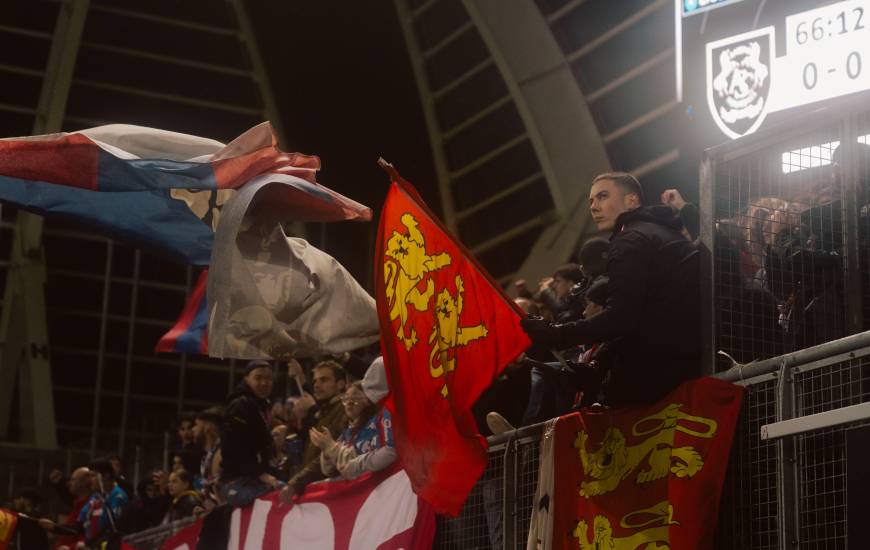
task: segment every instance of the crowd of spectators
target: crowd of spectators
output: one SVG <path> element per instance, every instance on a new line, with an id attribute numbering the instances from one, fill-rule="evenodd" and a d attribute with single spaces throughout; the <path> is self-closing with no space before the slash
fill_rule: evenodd
<path id="1" fill-rule="evenodd" d="M 309 483 L 326 479 L 353 479 L 367 472 L 385 469 L 397 460 L 389 412 L 378 404 L 388 392 L 383 361 L 379 356 L 365 368 L 350 364 L 348 355 L 302 364 L 295 360 L 280 366 L 267 361 L 252 361 L 244 367 L 244 375 L 223 404 L 180 416 L 177 423 L 177 442 L 163 469 L 151 470 L 134 490 L 124 474 L 119 456 L 106 457 L 72 471 L 66 480 L 59 470 L 51 474 L 52 483 L 69 511 L 63 518 L 40 518 L 38 498 L 31 493 L 21 493 L 13 504 L 25 516 L 27 548 L 46 548 L 71 549 L 186 518 L 247 505 L 259 496 L 277 490 L 285 503 L 297 498 Z M 552 418 L 581 407 L 626 405 L 658 399 L 680 382 L 695 376 L 698 365 L 698 288 L 697 211 L 674 190 L 665 191 L 658 206 L 646 207 L 641 186 L 628 174 L 613 173 L 594 179 L 590 194 L 590 211 L 603 237 L 589 238 L 578 251 L 576 261 L 559 267 L 532 291 L 524 281 L 516 281 L 517 303 L 529 316 L 521 323 L 533 344 L 483 396 L 477 408 L 487 411 L 493 403 L 501 404 L 485 417 L 493 434 Z"/>
<path id="2" fill-rule="evenodd" d="M 66 513 L 59 517 L 42 517 L 42 492 L 31 488 L 21 489 L 7 506 L 19 513 L 19 526 L 13 548 L 36 550 L 71 550 L 117 544 L 121 536 L 191 517 L 247 505 L 260 495 L 279 489 L 282 501 L 291 502 L 311 482 L 329 479 L 352 479 L 366 472 L 385 469 L 396 460 L 389 414 L 379 403 L 388 392 L 383 362 L 379 357 L 365 370 L 357 364 L 348 365 L 348 356 L 312 362 L 307 370 L 296 360 L 286 364 L 286 375 L 275 377 L 277 366 L 265 361 L 252 361 L 245 366 L 242 379 L 223 405 L 181 415 L 176 424 L 177 441 L 168 456 L 167 468 L 150 470 L 134 489 L 123 473 L 120 456 L 105 457 L 73 470 L 67 478 L 59 469 L 51 472 L 49 480 Z M 276 378 L 288 381 L 284 384 L 275 384 Z M 358 380 L 350 371 L 363 375 Z"/>

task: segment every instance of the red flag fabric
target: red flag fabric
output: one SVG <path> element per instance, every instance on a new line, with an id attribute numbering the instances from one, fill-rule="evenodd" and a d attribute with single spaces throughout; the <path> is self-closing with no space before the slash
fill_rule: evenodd
<path id="1" fill-rule="evenodd" d="M 418 195 L 415 189 L 388 166 L 393 181 L 381 214 L 375 262 L 376 299 L 381 328 L 381 345 L 391 392 L 386 403 L 392 414 L 398 454 L 418 494 L 443 514 L 456 515 L 484 469 L 487 460 L 485 439 L 479 434 L 470 408 L 503 368 L 531 344 L 519 324 L 522 313 L 456 238 L 452 237 Z"/>
<path id="2" fill-rule="evenodd" d="M 0 550 L 6 550 L 14 534 L 18 518 L 16 512 L 6 509 L 0 508 Z"/>
<path id="3" fill-rule="evenodd" d="M 230 520 L 229 539 L 225 547 L 230 550 L 287 550 L 301 548 L 347 550 L 427 550 L 431 548 L 435 532 L 435 516 L 431 507 L 415 495 L 405 472 L 395 466 L 382 471 L 364 475 L 351 481 L 328 481 L 310 484 L 303 495 L 291 504 L 279 503 L 277 491 L 259 498 L 250 506 L 233 510 Z M 162 544 L 161 550 L 186 550 L 201 549 L 200 536 L 203 520 L 198 521 Z M 206 550 L 222 550 L 223 543 L 219 549 L 212 545 Z"/>
<path id="4" fill-rule="evenodd" d="M 634 548 L 658 547 L 679 550 L 712 549 L 718 509 L 733 436 L 740 410 L 743 388 L 714 378 L 703 378 L 683 384 L 662 400 L 652 405 L 612 410 L 585 410 L 556 420 L 552 445 L 542 447 L 540 479 L 527 548 L 555 549 Z"/>

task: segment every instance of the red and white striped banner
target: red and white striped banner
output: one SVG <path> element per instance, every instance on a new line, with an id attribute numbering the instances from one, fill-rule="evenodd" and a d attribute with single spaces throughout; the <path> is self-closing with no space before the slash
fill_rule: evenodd
<path id="1" fill-rule="evenodd" d="M 419 550 L 431 548 L 435 532 L 435 515 L 431 507 L 414 493 L 404 470 L 393 468 L 349 481 L 334 481 L 311 484 L 297 501 L 291 504 L 279 502 L 277 492 L 271 493 L 256 500 L 251 506 L 234 510 L 232 514 L 227 550 L 285 550 L 300 548 L 316 548 L 320 550 Z M 163 543 L 162 550 L 196 550 L 202 527 L 202 519 Z"/>

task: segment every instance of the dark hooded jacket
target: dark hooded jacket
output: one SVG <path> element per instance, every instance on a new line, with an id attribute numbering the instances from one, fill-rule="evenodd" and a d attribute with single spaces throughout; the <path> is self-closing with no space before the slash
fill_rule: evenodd
<path id="1" fill-rule="evenodd" d="M 555 345 L 562 349 L 579 344 L 607 343 L 609 357 L 602 358 L 602 362 L 609 362 L 611 376 L 604 393 L 611 406 L 655 401 L 682 382 L 700 374 L 701 346 L 700 342 L 699 275 L 700 260 L 697 248 L 681 234 L 682 223 L 669 207 L 657 206 L 625 212 L 617 218 L 610 244 L 607 271 L 610 281 L 606 310 L 594 318 L 556 325 Z"/>
<path id="2" fill-rule="evenodd" d="M 257 477 L 268 470 L 273 448 L 269 420 L 270 401 L 256 397 L 243 380 L 228 397 L 221 431 L 222 479 L 226 481 L 242 477 Z"/>

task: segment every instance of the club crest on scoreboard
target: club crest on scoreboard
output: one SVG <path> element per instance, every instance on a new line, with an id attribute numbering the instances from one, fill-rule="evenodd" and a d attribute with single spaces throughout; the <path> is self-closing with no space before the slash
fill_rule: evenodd
<path id="1" fill-rule="evenodd" d="M 706 45 L 706 91 L 708 107 L 714 121 L 724 134 L 733 139 L 755 132 L 762 124 L 770 108 L 772 81 L 774 76 L 775 40 L 773 26 L 711 42 Z"/>

